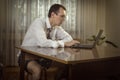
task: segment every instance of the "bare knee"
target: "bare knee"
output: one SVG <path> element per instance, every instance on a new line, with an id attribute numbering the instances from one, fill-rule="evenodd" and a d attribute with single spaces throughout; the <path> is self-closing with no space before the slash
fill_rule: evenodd
<path id="1" fill-rule="evenodd" d="M 32 75 L 34 79 L 35 77 L 36 79 L 37 80 L 41 79 L 40 78 L 41 72 L 41 68 L 40 67 L 36 67 L 33 71 Z"/>
<path id="2" fill-rule="evenodd" d="M 37 62 L 33 61 L 31 61 L 30 63 L 29 61 L 27 68 L 29 72 L 30 72 L 32 76 L 32 80 L 39 80 L 40 79 L 41 71 L 41 67 Z"/>

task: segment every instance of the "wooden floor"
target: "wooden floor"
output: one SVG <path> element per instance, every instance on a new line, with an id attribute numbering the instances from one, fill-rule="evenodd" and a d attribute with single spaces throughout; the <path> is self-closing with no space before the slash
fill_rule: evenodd
<path id="1" fill-rule="evenodd" d="M 8 67 L 4 67 L 3 72 L 3 80 L 19 80 L 19 67 L 15 66 L 11 66 L 13 67 L 10 66 Z"/>
<path id="2" fill-rule="evenodd" d="M 4 80 L 19 80 L 19 67 L 15 66 L 10 67 L 9 65 L 9 67 L 5 67 L 4 70 Z M 111 78 L 100 78 L 94 79 L 90 78 L 86 79 L 88 78 L 84 79 L 86 78 L 82 79 L 76 79 L 79 80 L 120 80 L 115 78 L 109 77 Z M 49 80 L 54 80 L 50 77 L 53 77 L 53 73 L 47 73 L 49 74 L 48 79 Z M 77 73 L 76 73 L 77 75 L 79 74 Z"/>

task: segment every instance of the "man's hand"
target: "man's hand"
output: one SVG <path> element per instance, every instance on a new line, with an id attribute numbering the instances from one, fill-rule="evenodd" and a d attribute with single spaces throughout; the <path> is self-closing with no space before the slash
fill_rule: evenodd
<path id="1" fill-rule="evenodd" d="M 73 40 L 69 42 L 65 42 L 64 46 L 65 44 L 65 47 L 69 47 L 77 43 L 81 43 L 80 42 L 76 40 Z"/>

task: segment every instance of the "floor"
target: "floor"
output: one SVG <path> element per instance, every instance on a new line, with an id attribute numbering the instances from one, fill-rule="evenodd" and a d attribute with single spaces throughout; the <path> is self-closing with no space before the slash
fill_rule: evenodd
<path id="1" fill-rule="evenodd" d="M 13 67 L 10 66 L 9 67 L 5 67 L 4 70 L 4 80 L 19 80 L 19 67 L 15 66 L 11 66 Z M 89 78 L 82 78 L 76 80 L 120 80 L 120 77 L 119 79 L 117 78 L 110 77 L 108 78 L 95 78 L 97 79 Z M 52 79 L 53 77 L 53 73 L 48 73 L 49 75 L 48 76 L 48 80 L 54 80 Z M 49 69 L 53 71 L 55 70 Z M 77 75 L 79 74 L 77 73 L 76 73 Z M 50 70 L 49 72 L 51 72 Z"/>
<path id="2" fill-rule="evenodd" d="M 10 66 L 8 67 L 4 67 L 3 72 L 4 78 L 3 76 L 4 79 L 2 80 L 19 80 L 19 67 L 15 66 L 11 66 L 13 67 Z"/>

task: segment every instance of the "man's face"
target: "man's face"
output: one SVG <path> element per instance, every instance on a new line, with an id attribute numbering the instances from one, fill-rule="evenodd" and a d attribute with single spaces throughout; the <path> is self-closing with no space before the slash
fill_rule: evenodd
<path id="1" fill-rule="evenodd" d="M 62 8 L 60 8 L 58 13 L 57 14 L 53 13 L 53 17 L 54 25 L 59 26 L 62 24 L 65 19 L 66 15 L 66 11 Z"/>

